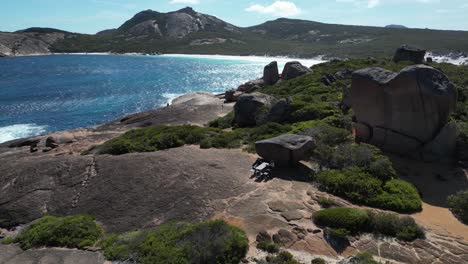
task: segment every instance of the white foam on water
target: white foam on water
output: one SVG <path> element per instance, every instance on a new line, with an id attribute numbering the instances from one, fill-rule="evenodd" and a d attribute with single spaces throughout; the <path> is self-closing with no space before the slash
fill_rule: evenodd
<path id="1" fill-rule="evenodd" d="M 280 64 L 284 64 L 290 61 L 298 61 L 302 64 L 309 67 L 320 63 L 327 62 L 323 58 L 323 56 L 319 56 L 315 58 L 306 59 L 302 58 L 280 57 L 256 56 L 241 56 L 219 55 L 199 55 L 177 54 L 166 54 L 162 55 L 154 55 L 157 56 L 169 57 L 192 58 L 206 59 L 225 60 L 246 61 L 250 62 L 267 63 L 274 61 L 276 61 Z"/>
<path id="2" fill-rule="evenodd" d="M 42 126 L 35 124 L 16 124 L 14 125 L 7 126 L 3 127 L 0 127 L 0 143 L 16 139 L 30 137 L 42 134 L 46 132 L 47 130 L 47 126 Z"/>
<path id="3" fill-rule="evenodd" d="M 468 57 L 464 56 L 460 56 L 456 57 L 447 55 L 435 55 L 429 52 L 428 54 L 427 52 L 426 58 L 429 57 L 431 57 L 432 58 L 434 62 L 441 63 L 448 63 L 456 65 L 468 65 Z"/>

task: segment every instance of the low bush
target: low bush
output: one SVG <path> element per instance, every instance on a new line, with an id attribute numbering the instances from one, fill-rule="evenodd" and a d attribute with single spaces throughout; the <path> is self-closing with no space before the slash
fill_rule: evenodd
<path id="1" fill-rule="evenodd" d="M 246 255 L 248 248 L 248 241 L 244 232 L 238 228 L 232 226 L 221 220 L 215 220 L 196 224 L 180 223 L 169 223 L 145 232 L 140 232 L 124 234 L 119 236 L 111 236 L 101 243 L 106 257 L 111 260 L 118 261 L 132 261 L 140 263 L 175 263 L 179 264 L 188 263 L 239 263 Z"/>
<path id="2" fill-rule="evenodd" d="M 398 212 L 409 213 L 418 211 L 422 210 L 422 201 L 418 192 L 416 188 L 410 183 L 403 180 L 396 179 L 388 181 L 384 184 L 383 188 L 383 192 L 371 199 L 367 204 L 376 207 L 380 208 L 394 211 Z"/>
<path id="3" fill-rule="evenodd" d="M 343 228 L 354 233 L 357 233 L 367 228 L 370 220 L 368 212 L 365 210 L 349 208 L 333 208 L 329 209 L 325 209 L 314 213 L 313 217 L 314 223 L 320 226 L 325 226 L 337 229 Z"/>
<path id="4" fill-rule="evenodd" d="M 372 206 L 378 208 L 400 212 L 411 212 L 420 211 L 422 207 L 422 202 L 418 192 L 413 185 L 405 181 L 396 179 L 388 181 L 384 184 L 380 179 L 375 178 L 363 169 L 359 167 L 352 167 L 343 171 L 335 170 L 327 170 L 318 174 L 316 178 L 322 189 L 333 194 L 346 198 L 353 202 Z"/>
<path id="5" fill-rule="evenodd" d="M 102 229 L 97 225 L 93 217 L 86 215 L 77 215 L 73 216 L 61 217 L 49 216 L 45 216 L 31 224 L 27 229 L 22 232 L 15 238 L 14 242 L 20 244 L 21 248 L 25 250 L 37 247 L 55 247 L 82 248 L 94 245 L 102 235 L 103 233 Z"/>
<path id="6" fill-rule="evenodd" d="M 398 215 L 389 213 L 370 213 L 370 218 L 371 228 L 374 233 L 381 234 L 387 236 L 395 237 L 401 240 L 406 241 L 411 241 L 416 239 L 425 237 L 424 232 L 421 227 L 419 227 L 413 218 L 407 216 L 400 218 Z"/>
<path id="7" fill-rule="evenodd" d="M 257 248 L 261 250 L 265 251 L 269 253 L 278 253 L 280 249 L 279 245 L 276 244 L 276 243 L 269 241 L 261 241 L 257 243 Z"/>
<path id="8" fill-rule="evenodd" d="M 230 128 L 232 126 L 232 122 L 234 117 L 234 112 L 231 112 L 226 115 L 226 116 L 218 118 L 214 120 L 209 122 L 209 127 L 219 128 L 224 129 Z"/>
<path id="9" fill-rule="evenodd" d="M 312 264 L 327 264 L 327 263 L 324 259 L 320 258 L 316 258 L 312 260 L 311 263 Z"/>
<path id="10" fill-rule="evenodd" d="M 400 218 L 397 214 L 381 213 L 377 213 L 361 209 L 353 208 L 334 208 L 330 209 L 325 209 L 314 213 L 313 218 L 314 223 L 318 225 L 332 228 L 331 233 L 337 237 L 344 238 L 351 234 L 355 234 L 371 232 L 396 238 L 403 241 L 412 241 L 416 239 L 425 237 L 423 229 L 417 225 L 413 218 L 406 216 Z"/>
<path id="11" fill-rule="evenodd" d="M 463 223 L 468 224 L 468 190 L 464 190 L 466 191 L 461 191 L 455 194 L 448 197 L 447 201 L 451 211 L 452 211 L 454 215 L 458 217 Z"/>
<path id="12" fill-rule="evenodd" d="M 266 259 L 269 264 L 299 264 L 301 263 L 296 260 L 295 260 L 292 254 L 286 251 L 282 251 L 276 256 L 268 256 Z"/>
<path id="13" fill-rule="evenodd" d="M 372 254 L 368 253 L 362 253 L 355 255 L 350 262 L 350 263 L 359 264 L 379 264 L 379 262 L 375 261 Z"/>
<path id="14" fill-rule="evenodd" d="M 338 206 L 335 200 L 332 199 L 327 197 L 321 196 L 320 196 L 318 200 L 318 202 L 322 208 L 327 208 L 334 207 Z"/>

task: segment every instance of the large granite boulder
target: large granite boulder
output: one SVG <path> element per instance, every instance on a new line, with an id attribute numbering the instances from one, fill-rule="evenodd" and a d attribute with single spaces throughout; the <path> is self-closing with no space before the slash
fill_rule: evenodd
<path id="1" fill-rule="evenodd" d="M 265 123 L 267 120 L 269 113 L 271 109 L 278 101 L 275 97 L 261 93 L 255 92 L 250 94 L 244 94 L 239 97 L 237 102 L 234 107 L 234 121 L 239 127 L 253 126 Z"/>
<path id="2" fill-rule="evenodd" d="M 308 158 L 308 152 L 315 147 L 315 142 L 311 137 L 307 136 L 298 135 L 292 134 L 281 135 L 281 136 L 260 141 L 256 142 L 255 145 L 257 154 L 266 160 L 274 161 L 276 166 L 292 166 L 296 165 L 299 161 Z"/>
<path id="3" fill-rule="evenodd" d="M 264 67 L 263 79 L 265 83 L 265 85 L 272 85 L 276 83 L 279 79 L 279 75 L 278 66 L 276 61 L 274 61 Z"/>
<path id="4" fill-rule="evenodd" d="M 414 47 L 412 47 L 407 45 L 403 45 L 397 49 L 395 55 L 394 53 L 393 61 L 395 62 L 406 61 L 410 61 L 416 64 L 422 64 L 424 61 L 426 50 L 421 49 Z"/>
<path id="5" fill-rule="evenodd" d="M 298 77 L 312 72 L 313 71 L 299 62 L 297 61 L 287 62 L 284 68 L 282 73 L 281 78 L 285 80 L 289 80 Z"/>
<path id="6" fill-rule="evenodd" d="M 379 68 L 368 68 L 354 72 L 350 94 L 350 102 L 357 118 L 356 133 L 357 137 L 362 141 L 371 143 L 389 151 L 401 154 L 409 154 L 419 150 L 437 138 L 437 142 L 443 142 L 452 146 L 454 142 L 447 142 L 448 138 L 441 139 L 436 137 L 442 132 L 453 140 L 453 127 L 443 130 L 447 123 L 450 113 L 454 110 L 457 99 L 457 93 L 455 87 L 443 73 L 431 67 L 423 65 L 405 67 L 399 74 Z M 430 152 L 441 154 L 441 148 Z M 447 147 L 445 151 L 451 151 L 452 147 Z"/>

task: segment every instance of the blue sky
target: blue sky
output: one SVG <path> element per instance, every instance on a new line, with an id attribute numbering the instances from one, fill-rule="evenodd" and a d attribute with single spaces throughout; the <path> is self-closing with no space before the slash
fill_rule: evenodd
<path id="1" fill-rule="evenodd" d="M 286 17 L 304 19 L 330 23 L 383 26 L 389 24 L 402 24 L 410 27 L 444 29 L 468 30 L 468 0 L 279 0 L 171 0 L 27 0 L 6 0 L 1 4 L 0 17 L 0 31 L 13 31 L 33 26 L 52 27 L 74 32 L 87 33 L 95 33 L 100 30 L 118 27 L 124 22 L 140 11 L 148 9 L 165 12 L 177 10 L 186 6 L 191 6 L 199 12 L 211 14 L 238 26 L 250 26 L 280 17 Z"/>

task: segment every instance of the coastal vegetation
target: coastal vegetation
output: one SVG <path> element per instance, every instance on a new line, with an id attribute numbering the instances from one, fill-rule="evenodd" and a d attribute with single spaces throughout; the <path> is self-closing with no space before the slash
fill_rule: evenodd
<path id="1" fill-rule="evenodd" d="M 468 224 L 468 190 L 464 190 L 450 196 L 449 196 L 447 201 L 450 209 L 463 223 Z"/>
<path id="2" fill-rule="evenodd" d="M 221 220 L 212 220 L 196 223 L 170 222 L 152 229 L 141 230 L 120 234 L 106 234 L 91 215 L 73 215 L 65 217 L 45 216 L 34 222 L 17 236 L 13 238 L 7 238 L 1 242 L 5 244 L 18 243 L 25 250 L 33 248 L 46 247 L 85 248 L 91 246 L 98 246 L 103 249 L 106 259 L 114 261 L 135 261 L 139 263 L 214 263 L 238 264 L 248 251 L 248 240 L 244 231 Z"/>
<path id="3" fill-rule="evenodd" d="M 313 217 L 314 223 L 320 226 L 329 227 L 335 230 L 335 234 L 339 234 L 339 236 L 357 235 L 363 233 L 372 233 L 396 238 L 403 241 L 412 241 L 419 238 L 424 238 L 424 232 L 422 228 L 416 224 L 413 218 L 408 216 L 400 217 L 396 214 L 388 213 L 378 213 L 367 210 L 354 208 L 333 208 L 329 209 L 325 209 L 314 213 Z"/>
<path id="4" fill-rule="evenodd" d="M 245 233 L 239 228 L 232 226 L 221 220 L 213 220 L 194 224 L 171 222 L 150 230 L 133 232 L 120 235 L 110 235 L 101 242 L 106 258 L 113 261 L 135 261 L 139 263 L 215 263 L 238 264 L 245 256 L 248 249 L 248 241 Z"/>
<path id="5" fill-rule="evenodd" d="M 75 215 L 65 217 L 45 216 L 34 222 L 25 230 L 12 240 L 9 242 L 19 243 L 22 249 L 26 250 L 31 248 L 44 247 L 57 247 L 78 248 L 82 248 L 93 245 L 102 237 L 103 233 L 101 227 L 97 225 L 93 217 L 88 215 Z"/>

